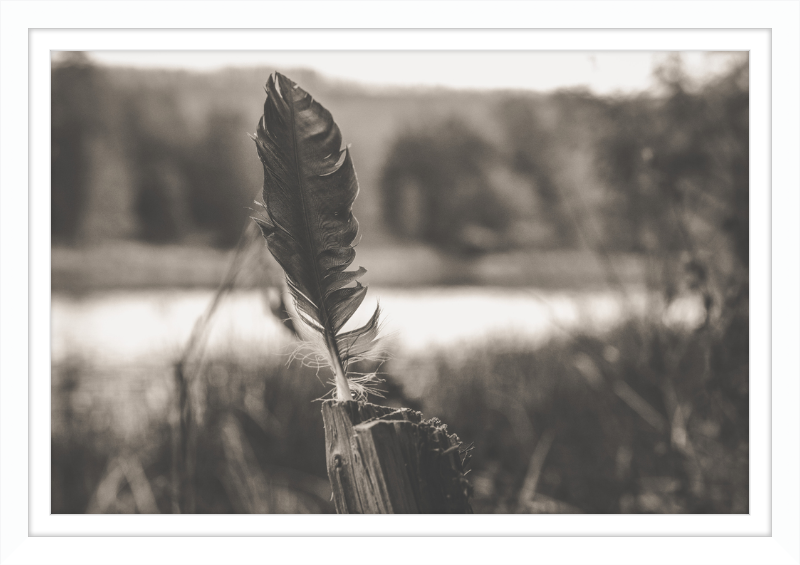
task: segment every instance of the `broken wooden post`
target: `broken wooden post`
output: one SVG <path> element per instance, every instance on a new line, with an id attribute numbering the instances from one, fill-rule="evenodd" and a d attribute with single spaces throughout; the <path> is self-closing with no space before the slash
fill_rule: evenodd
<path id="1" fill-rule="evenodd" d="M 436 419 L 423 420 L 421 413 L 408 409 L 397 409 L 361 402 L 328 400 L 323 403 L 322 412 L 325 429 L 327 465 L 335 506 L 338 513 L 473 513 L 468 501 L 472 488 L 464 474 L 465 451 L 456 435 L 447 433 L 446 426 Z"/>

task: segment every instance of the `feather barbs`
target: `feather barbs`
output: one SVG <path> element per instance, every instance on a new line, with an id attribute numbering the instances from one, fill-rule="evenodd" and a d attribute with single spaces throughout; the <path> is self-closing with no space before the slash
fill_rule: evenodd
<path id="1" fill-rule="evenodd" d="M 364 300 L 367 289 L 358 280 L 366 271 L 363 267 L 347 271 L 355 257 L 354 242 L 358 233 L 358 223 L 351 210 L 359 189 L 349 147 L 342 148 L 341 132 L 329 112 L 297 85 L 279 73 L 274 73 L 266 83 L 267 98 L 254 140 L 264 169 L 263 197 L 267 218 L 255 218 L 271 253 L 285 272 L 287 284 L 300 318 L 322 340 L 335 375 L 337 397 L 343 401 L 351 398 L 346 372 L 348 364 L 364 356 L 377 339 L 379 307 L 364 327 L 341 334 L 342 329 Z"/>

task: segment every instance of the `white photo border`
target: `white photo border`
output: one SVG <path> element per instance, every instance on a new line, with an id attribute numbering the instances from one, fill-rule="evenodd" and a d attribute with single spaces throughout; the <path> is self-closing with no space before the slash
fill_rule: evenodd
<path id="1" fill-rule="evenodd" d="M 273 27 L 357 26 L 366 28 L 413 27 L 421 22 L 436 27 L 514 27 L 527 22 L 560 29 L 520 30 L 283 30 L 119 29 L 152 26 L 152 12 L 136 2 L 3 2 L 0 52 L 2 72 L 2 207 L 2 323 L 0 459 L 0 562 L 95 563 L 149 561 L 167 556 L 174 562 L 263 562 L 265 555 L 292 563 L 308 557 L 304 549 L 319 548 L 317 561 L 354 563 L 380 554 L 382 563 L 409 559 L 409 552 L 441 545 L 428 537 L 414 543 L 371 537 L 352 541 L 352 551 L 334 552 L 335 539 L 312 545 L 303 541 L 259 536 L 356 535 L 541 536 L 534 539 L 502 539 L 504 561 L 529 560 L 534 550 L 537 561 L 629 563 L 687 561 L 730 563 L 798 563 L 798 366 L 798 185 L 798 13 L 798 2 L 747 2 L 721 5 L 715 2 L 557 2 L 427 3 L 410 10 L 407 3 L 273 2 L 158 3 L 159 26 L 246 27 L 262 21 Z M 49 370 L 50 244 L 49 221 L 49 50 L 136 49 L 322 49 L 332 44 L 338 49 L 491 50 L 749 50 L 751 67 L 751 514 L 726 516 L 462 516 L 443 519 L 433 516 L 62 516 L 49 514 Z M 462 563 L 496 560 L 491 540 L 460 539 L 447 543 L 446 552 Z M 636 28 L 631 30 L 563 29 L 599 25 Z M 691 25 L 695 28 L 726 27 L 739 29 L 651 29 Z M 591 536 L 576 543 L 561 536 Z M 250 537 L 169 537 L 165 536 L 254 536 Z M 781 261 L 771 262 L 771 249 Z M 771 451 L 771 440 L 782 449 Z"/>

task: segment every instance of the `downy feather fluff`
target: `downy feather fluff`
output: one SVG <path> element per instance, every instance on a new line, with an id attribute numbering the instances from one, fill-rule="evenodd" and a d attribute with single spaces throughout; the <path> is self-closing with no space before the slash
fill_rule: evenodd
<path id="1" fill-rule="evenodd" d="M 347 364 L 368 355 L 378 335 L 380 308 L 376 309 L 369 321 L 361 328 L 345 332 L 340 331 L 363 301 L 367 290 L 358 280 L 366 271 L 363 267 L 347 271 L 355 257 L 354 241 L 358 231 L 358 223 L 352 212 L 352 206 L 359 190 L 355 171 L 348 148 L 342 148 L 342 136 L 330 113 L 290 79 L 276 72 L 267 80 L 264 112 L 254 138 L 264 171 L 263 196 L 267 217 L 255 218 L 271 253 L 284 270 L 288 287 L 300 317 L 310 330 L 310 337 L 324 348 L 324 356 L 333 370 L 338 400 L 351 400 L 351 388 L 358 392 L 363 391 L 362 379 L 347 380 Z"/>

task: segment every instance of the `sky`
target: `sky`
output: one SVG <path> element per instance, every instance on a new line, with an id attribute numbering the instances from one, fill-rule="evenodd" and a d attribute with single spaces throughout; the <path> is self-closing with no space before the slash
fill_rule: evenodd
<path id="1" fill-rule="evenodd" d="M 93 51 L 88 54 L 98 63 L 146 68 L 163 68 L 211 71 L 227 67 L 273 66 L 280 69 L 299 68 L 312 69 L 329 78 L 356 82 L 373 87 L 410 86 L 486 89 L 522 89 L 546 92 L 561 88 L 585 87 L 597 94 L 630 93 L 644 90 L 653 86 L 653 69 L 668 57 L 669 53 L 637 52 L 434 51 L 199 51 Z M 724 70 L 733 58 L 741 56 L 735 53 L 682 52 L 681 56 L 688 74 L 697 78 L 711 76 Z"/>

